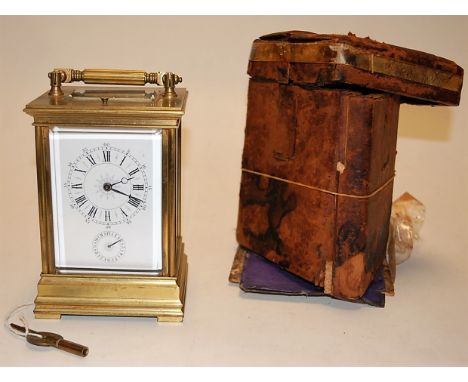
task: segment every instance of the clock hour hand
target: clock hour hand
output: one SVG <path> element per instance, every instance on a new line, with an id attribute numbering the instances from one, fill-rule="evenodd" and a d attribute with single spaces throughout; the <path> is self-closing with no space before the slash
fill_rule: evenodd
<path id="1" fill-rule="evenodd" d="M 113 186 L 120 183 L 126 184 L 129 180 L 133 179 L 134 177 L 127 178 L 123 177 L 120 181 L 112 184 L 110 185 Z"/>

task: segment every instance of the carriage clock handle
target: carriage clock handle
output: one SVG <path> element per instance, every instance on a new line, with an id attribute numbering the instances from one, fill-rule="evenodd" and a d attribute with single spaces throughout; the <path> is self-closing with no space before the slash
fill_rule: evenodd
<path id="1" fill-rule="evenodd" d="M 49 93 L 50 96 L 59 96 L 63 95 L 60 84 L 81 81 L 87 84 L 126 85 L 136 85 L 143 86 L 148 83 L 163 86 L 165 90 L 162 96 L 170 98 L 177 96 L 175 89 L 175 85 L 182 82 L 182 77 L 172 72 L 159 72 L 147 73 L 143 71 L 135 70 L 94 69 L 89 69 L 79 70 L 64 68 L 55 69 L 48 74 L 50 81 L 51 89 Z"/>

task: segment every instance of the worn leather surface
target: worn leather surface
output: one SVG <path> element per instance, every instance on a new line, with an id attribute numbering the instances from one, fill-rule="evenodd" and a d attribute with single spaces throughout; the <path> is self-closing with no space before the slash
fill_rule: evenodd
<path id="1" fill-rule="evenodd" d="M 270 81 L 250 79 L 247 118 L 242 166 L 247 169 L 330 191 L 354 195 L 369 195 L 394 175 L 399 97 L 388 94 L 371 94 L 343 89 L 319 88 L 306 88 L 292 84 L 288 85 Z M 392 196 L 392 184 L 368 199 L 355 199 L 344 196 L 338 196 L 254 174 L 242 172 L 237 234 L 239 244 L 266 258 L 292 273 L 320 287 L 324 287 L 326 263 L 331 264 L 332 282 L 330 294 L 338 298 L 355 299 L 363 295 L 381 264 L 385 253 Z"/>
<path id="2" fill-rule="evenodd" d="M 458 105 L 460 100 L 462 81 L 457 89 L 448 90 L 442 87 L 423 84 L 411 79 L 411 71 L 414 70 L 418 75 L 426 69 L 435 70 L 435 76 L 443 76 L 449 79 L 455 76 L 463 77 L 464 70 L 453 61 L 431 54 L 384 43 L 367 38 L 360 38 L 352 34 L 344 35 L 322 34 L 300 31 L 286 31 L 263 36 L 254 41 L 253 50 L 256 43 L 276 45 L 280 43 L 284 46 L 300 44 L 304 51 L 316 45 L 346 44 L 363 52 L 370 57 L 383 57 L 393 62 L 392 75 L 386 75 L 358 69 L 351 64 L 328 63 L 318 62 L 295 62 L 293 58 L 287 58 L 277 61 L 250 61 L 248 71 L 252 78 L 272 80 L 281 83 L 311 84 L 317 86 L 334 85 L 354 86 L 360 88 L 399 95 L 404 103 L 421 104 Z M 398 68 L 398 63 L 402 63 L 405 68 Z"/>
<path id="3" fill-rule="evenodd" d="M 300 31 L 288 31 L 264 36 L 254 41 L 248 71 L 250 77 L 246 130 L 242 166 L 253 173 L 242 171 L 237 236 L 239 244 L 275 263 L 286 270 L 324 289 L 325 293 L 343 299 L 358 299 L 364 294 L 382 263 L 385 254 L 391 207 L 399 107 L 400 103 L 455 105 L 459 103 L 464 70 L 451 61 L 434 55 L 350 35 L 324 35 Z M 370 195 L 388 181 L 387 185 L 373 196 L 361 199 L 324 192 L 328 191 L 355 196 Z M 381 65 L 382 72 L 374 72 L 375 65 Z"/>
<path id="4" fill-rule="evenodd" d="M 397 60 L 424 66 L 432 67 L 439 70 L 451 72 L 455 74 L 463 74 L 463 69 L 450 60 L 433 54 L 412 49 L 401 47 L 383 42 L 376 41 L 368 37 L 359 37 L 350 32 L 346 35 L 332 34 L 319 34 L 314 32 L 293 30 L 268 34 L 260 37 L 259 40 L 268 41 L 281 41 L 289 43 L 314 43 L 318 42 L 343 43 L 366 51 L 375 55 L 379 55 Z"/>

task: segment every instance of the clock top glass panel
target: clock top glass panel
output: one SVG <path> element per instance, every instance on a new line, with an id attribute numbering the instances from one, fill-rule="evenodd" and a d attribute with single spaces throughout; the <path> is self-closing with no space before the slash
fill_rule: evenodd
<path id="1" fill-rule="evenodd" d="M 49 132 L 54 232 L 55 266 L 59 272 L 100 273 L 139 273 L 160 274 L 162 267 L 162 135 L 160 129 L 110 128 L 100 129 L 55 127 Z"/>

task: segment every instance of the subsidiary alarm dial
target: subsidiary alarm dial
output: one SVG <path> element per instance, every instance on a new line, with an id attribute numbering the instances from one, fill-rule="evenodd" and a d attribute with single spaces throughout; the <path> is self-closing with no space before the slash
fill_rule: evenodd
<path id="1" fill-rule="evenodd" d="M 115 232 L 106 230 L 98 234 L 94 239 L 92 245 L 93 252 L 96 257 L 104 263 L 115 263 L 119 261 L 125 254 L 126 250 L 126 245 L 124 240 L 121 235 Z"/>

